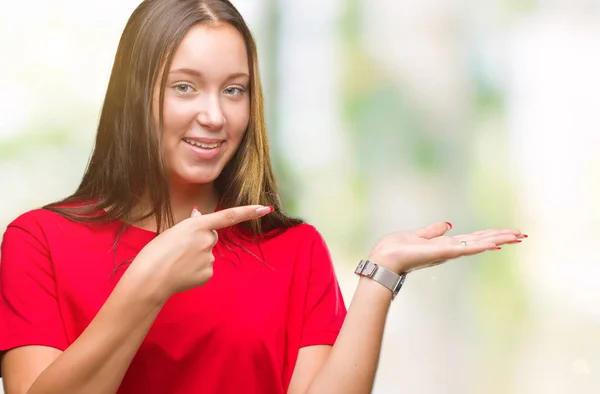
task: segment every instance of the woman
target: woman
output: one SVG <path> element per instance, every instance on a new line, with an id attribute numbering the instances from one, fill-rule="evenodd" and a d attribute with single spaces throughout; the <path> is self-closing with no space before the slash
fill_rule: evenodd
<path id="1" fill-rule="evenodd" d="M 254 41 L 240 14 L 227 0 L 146 0 L 135 10 L 124 31 L 115 60 L 99 124 L 95 148 L 79 189 L 69 198 L 20 216 L 8 226 L 2 242 L 0 346 L 5 389 L 8 394 L 75 393 L 274 393 L 368 393 L 372 389 L 388 307 L 408 271 L 454 258 L 500 248 L 501 244 L 520 242 L 524 236 L 517 230 L 491 230 L 448 238 L 449 223 L 438 222 L 418 231 L 393 234 L 380 240 L 356 272 L 362 275 L 348 312 L 344 305 L 326 245 L 316 229 L 282 213 L 270 162 Z"/>

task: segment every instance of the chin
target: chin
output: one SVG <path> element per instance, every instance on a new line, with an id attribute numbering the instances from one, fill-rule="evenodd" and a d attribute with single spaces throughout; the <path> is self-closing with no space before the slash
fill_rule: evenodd
<path id="1" fill-rule="evenodd" d="M 178 184 L 183 185 L 193 185 L 208 184 L 212 183 L 216 180 L 220 173 L 216 168 L 211 170 L 203 169 L 201 170 L 196 168 L 194 169 L 186 169 L 182 171 L 176 171 L 171 174 L 172 179 L 177 181 Z"/>
<path id="2" fill-rule="evenodd" d="M 215 170 L 207 172 L 203 171 L 201 173 L 195 172 L 190 172 L 184 179 L 190 184 L 207 184 L 212 183 L 219 177 L 220 171 Z"/>
<path id="3" fill-rule="evenodd" d="M 182 179 L 185 184 L 192 185 L 196 185 L 209 184 L 213 183 L 216 179 L 218 177 L 208 176 L 196 176 L 192 177 L 188 177 Z"/>

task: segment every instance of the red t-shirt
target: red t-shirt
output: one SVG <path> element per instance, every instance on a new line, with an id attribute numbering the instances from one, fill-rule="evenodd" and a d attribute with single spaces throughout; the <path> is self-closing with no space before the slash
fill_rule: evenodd
<path id="1" fill-rule="evenodd" d="M 346 314 L 346 310 L 327 247 L 319 233 L 311 225 L 299 225 L 258 245 L 228 232 L 229 238 L 249 251 L 231 244 L 227 248 L 221 239 L 215 248 L 214 276 L 205 286 L 174 295 L 164 306 L 132 362 L 119 390 L 119 394 L 139 393 L 152 394 L 157 393 L 281 394 L 287 391 L 300 347 L 334 343 Z M 82 333 L 104 303 L 128 265 L 114 271 L 114 267 L 133 258 L 157 234 L 135 227 L 128 228 L 114 245 L 123 223 L 95 226 L 75 223 L 55 213 L 44 210 L 35 210 L 22 215 L 9 225 L 3 237 L 0 268 L 0 351 L 26 345 L 44 345 L 64 350 Z"/>

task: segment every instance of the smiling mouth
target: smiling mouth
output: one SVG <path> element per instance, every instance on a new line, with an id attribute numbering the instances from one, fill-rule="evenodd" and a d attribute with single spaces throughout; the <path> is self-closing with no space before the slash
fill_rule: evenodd
<path id="1" fill-rule="evenodd" d="M 222 141 L 215 143 L 207 144 L 209 143 L 203 143 L 198 141 L 185 138 L 184 137 L 183 141 L 193 146 L 198 147 L 205 149 L 215 149 L 219 147 L 224 142 Z"/>

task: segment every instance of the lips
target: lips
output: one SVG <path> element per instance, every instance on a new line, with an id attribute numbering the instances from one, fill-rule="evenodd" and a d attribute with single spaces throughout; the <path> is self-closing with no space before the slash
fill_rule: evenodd
<path id="1" fill-rule="evenodd" d="M 183 145 L 188 148 L 188 150 L 195 158 L 197 160 L 201 162 L 212 162 L 219 159 L 223 154 L 226 148 L 226 141 L 221 139 L 214 139 L 196 138 L 186 137 L 181 140 L 185 143 Z"/>

